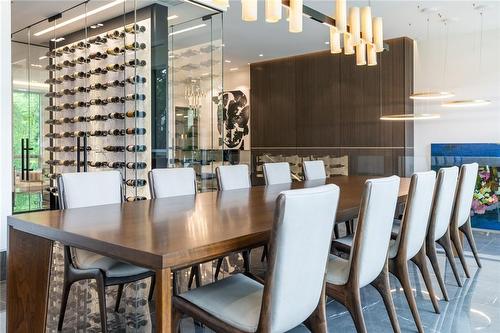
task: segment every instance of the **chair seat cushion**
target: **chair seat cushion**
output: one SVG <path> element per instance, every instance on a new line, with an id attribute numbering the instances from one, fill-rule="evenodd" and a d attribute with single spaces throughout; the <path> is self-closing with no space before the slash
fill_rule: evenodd
<path id="1" fill-rule="evenodd" d="M 107 277 L 111 278 L 115 278 L 131 276 L 137 275 L 148 272 L 149 270 L 145 268 L 126 263 L 107 257 L 94 253 L 83 250 L 77 249 L 78 256 L 77 265 L 79 269 L 99 269 L 103 271 Z"/>
<path id="2" fill-rule="evenodd" d="M 329 255 L 328 263 L 327 265 L 327 269 L 326 282 L 337 285 L 344 285 L 347 281 L 349 277 L 349 273 L 350 267 L 349 260 L 344 259 L 335 255 Z"/>
<path id="3" fill-rule="evenodd" d="M 264 286 L 256 281 L 242 274 L 237 274 L 208 285 L 185 292 L 179 296 L 195 305 L 222 321 L 243 331 L 255 332 L 258 325 L 261 307 Z"/>

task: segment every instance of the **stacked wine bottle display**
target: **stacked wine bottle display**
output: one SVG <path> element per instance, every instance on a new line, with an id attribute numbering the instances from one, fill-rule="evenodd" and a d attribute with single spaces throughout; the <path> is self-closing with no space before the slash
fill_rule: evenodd
<path id="1" fill-rule="evenodd" d="M 47 190 L 56 193 L 54 180 L 58 174 L 69 172 L 86 171 L 120 170 L 123 177 L 127 200 L 139 200 L 149 196 L 147 186 L 147 171 L 151 168 L 150 137 L 150 39 L 150 20 L 148 19 L 93 36 L 64 45 L 58 45 L 46 55 L 51 59 L 46 69 L 48 73 L 46 83 L 50 85 L 50 90 L 45 96 L 51 101 L 44 111 L 45 155 L 45 164 L 50 171 L 46 175 L 51 181 L 51 185 Z"/>

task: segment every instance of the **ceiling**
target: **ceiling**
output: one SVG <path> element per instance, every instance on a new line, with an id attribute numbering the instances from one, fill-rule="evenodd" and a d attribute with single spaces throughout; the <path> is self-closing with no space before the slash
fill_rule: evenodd
<path id="1" fill-rule="evenodd" d="M 255 22 L 242 22 L 241 17 L 241 5 L 239 0 L 231 0 L 229 9 L 224 14 L 224 57 L 231 63 L 225 62 L 226 69 L 247 66 L 248 63 L 328 49 L 328 27 L 306 18 L 304 19 L 303 33 L 294 34 L 288 32 L 287 21 L 283 19 L 279 23 L 269 24 L 264 22 L 264 2 L 259 0 L 259 20 Z M 476 32 L 480 31 L 480 18 L 479 11 L 473 9 L 473 4 L 484 6 L 483 25 L 485 30 L 500 28 L 500 1 L 394 1 L 371 0 L 372 15 L 384 17 L 384 35 L 386 39 L 395 37 L 406 36 L 416 39 L 427 39 L 427 18 L 429 18 L 429 31 L 432 36 L 444 36 L 446 29 L 442 20 L 447 18 L 449 34 L 456 34 Z M 82 2 L 80 1 L 50 1 L 14 0 L 12 7 L 12 31 L 16 31 L 30 24 L 52 16 Z M 154 1 L 136 0 L 139 8 L 155 2 L 169 6 L 169 15 L 178 14 L 179 18 L 173 24 L 181 23 L 206 14 L 206 10 L 179 0 L 160 0 Z M 335 1 L 313 0 L 304 0 L 304 4 L 324 13 L 333 15 Z M 123 6 L 118 6 L 94 16 L 93 21 L 103 20 L 123 13 Z M 87 10 L 110 2 L 112 0 L 90 0 Z M 65 27 L 66 32 L 81 29 L 82 21 Z M 348 6 L 366 6 L 369 1 L 348 1 Z M 36 27 L 37 31 L 49 23 L 45 22 Z M 130 7 L 133 1 L 128 0 L 126 6 Z M 72 10 L 81 13 L 81 8 Z M 190 22 L 183 25 L 188 27 Z M 187 39 L 189 34 L 185 34 Z"/>

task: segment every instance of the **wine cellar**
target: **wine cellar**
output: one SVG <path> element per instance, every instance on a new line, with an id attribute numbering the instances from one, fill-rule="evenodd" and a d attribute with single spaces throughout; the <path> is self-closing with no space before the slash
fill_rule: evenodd
<path id="1" fill-rule="evenodd" d="M 45 82 L 50 85 L 50 91 L 46 95 L 50 100 L 50 105 L 44 109 L 51 114 L 45 122 L 45 137 L 49 139 L 49 144 L 44 148 L 50 155 L 46 162 L 50 167 L 50 172 L 47 176 L 54 181 L 61 172 L 88 171 L 97 171 L 103 169 L 122 169 L 126 199 L 132 201 L 147 198 L 147 167 L 151 162 L 148 150 L 151 146 L 149 117 L 150 111 L 149 67 L 151 58 L 150 47 L 150 20 L 144 20 L 118 29 L 107 31 L 70 44 L 59 45 L 46 53 L 51 63 L 45 67 L 51 75 Z M 52 184 L 49 190 L 57 193 L 57 188 Z"/>

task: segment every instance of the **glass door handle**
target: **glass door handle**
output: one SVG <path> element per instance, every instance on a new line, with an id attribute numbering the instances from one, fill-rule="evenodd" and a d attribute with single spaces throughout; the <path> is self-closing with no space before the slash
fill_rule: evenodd
<path id="1" fill-rule="evenodd" d="M 30 151 L 34 150 L 33 149 L 32 147 L 29 147 L 29 138 L 22 138 L 21 141 L 21 180 L 25 181 L 23 180 L 29 181 L 29 172 L 34 170 L 29 168 L 30 162 Z"/>

